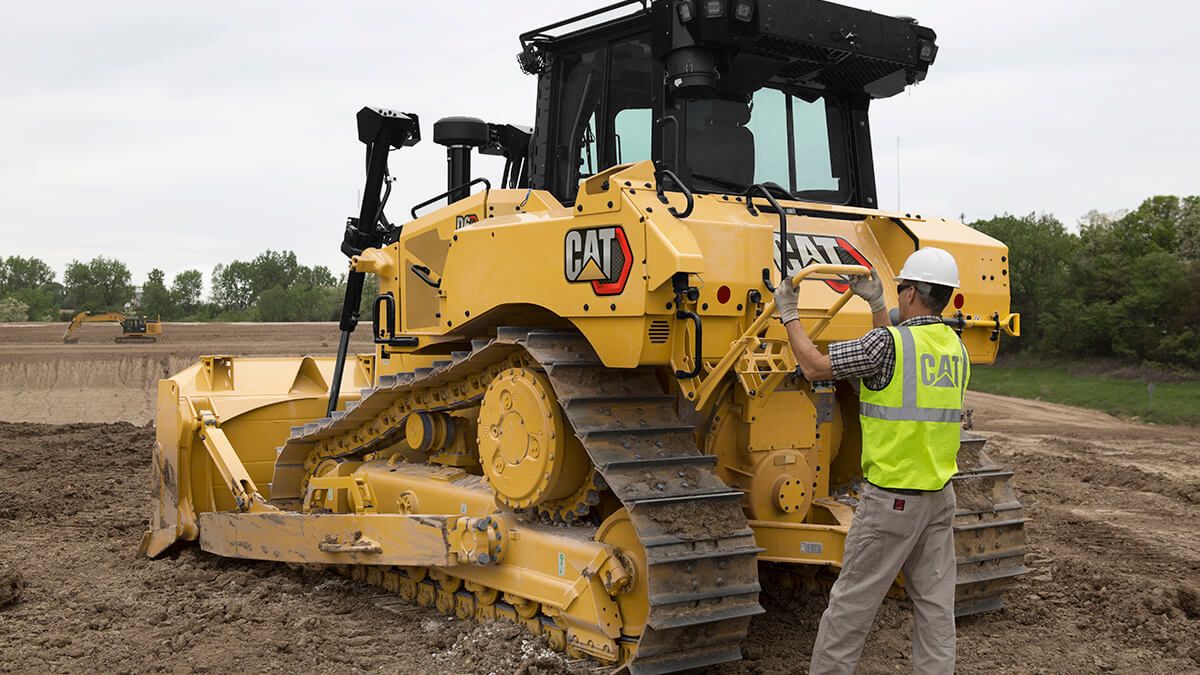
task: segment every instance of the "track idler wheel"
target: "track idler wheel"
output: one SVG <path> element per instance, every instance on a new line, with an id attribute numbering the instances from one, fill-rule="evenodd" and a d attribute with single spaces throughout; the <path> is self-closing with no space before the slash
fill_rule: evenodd
<path id="1" fill-rule="evenodd" d="M 603 521 L 596 532 L 595 540 L 614 547 L 624 569 L 632 578 L 623 583 L 619 591 L 614 597 L 621 614 L 623 636 L 639 637 L 644 630 L 649 612 L 647 581 L 646 553 L 626 509 L 621 508 Z"/>
<path id="2" fill-rule="evenodd" d="M 502 372 L 490 383 L 482 401 L 478 418 L 478 442 L 480 461 L 499 502 L 513 508 L 530 508 L 569 498 L 579 493 L 591 468 L 590 458 L 564 422 L 562 413 L 548 380 L 541 374 L 525 368 L 512 368 Z"/>

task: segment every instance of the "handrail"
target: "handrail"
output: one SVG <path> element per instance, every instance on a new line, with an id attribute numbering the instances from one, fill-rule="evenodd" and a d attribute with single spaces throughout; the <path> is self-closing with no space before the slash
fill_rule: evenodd
<path id="1" fill-rule="evenodd" d="M 779 215 L 780 242 L 779 246 L 780 260 L 779 267 L 782 275 L 786 275 L 788 264 L 786 252 L 788 244 L 787 239 L 787 215 L 785 211 L 771 192 L 772 188 L 782 190 L 780 186 L 773 183 L 761 183 L 750 186 L 744 194 L 748 212 L 754 217 L 758 217 L 758 212 L 753 203 L 753 199 L 756 192 L 760 192 Z M 770 292 L 774 293 L 775 289 L 770 278 L 770 268 L 763 268 L 763 280 L 764 284 Z"/>
<path id="2" fill-rule="evenodd" d="M 409 266 L 410 268 L 415 275 L 424 283 L 434 289 L 439 289 L 441 285 L 441 280 L 434 281 L 430 276 L 432 270 L 427 266 L 414 263 Z"/>
<path id="3" fill-rule="evenodd" d="M 822 265 L 810 265 L 802 269 L 792 279 L 794 287 L 812 275 L 849 276 L 865 276 L 871 274 L 867 267 L 859 265 Z M 773 297 L 766 302 L 761 314 L 758 318 L 744 334 L 743 338 L 757 336 L 765 328 L 775 311 L 776 307 Z M 847 290 L 831 308 L 837 307 L 838 312 L 847 303 L 853 291 Z M 827 313 L 825 320 L 831 320 L 835 313 Z"/>
<path id="4" fill-rule="evenodd" d="M 417 212 L 421 209 L 434 203 L 460 190 L 467 189 L 482 182 L 485 186 L 485 194 L 491 191 L 492 187 L 490 181 L 483 177 L 478 177 L 463 185 L 458 186 L 425 201 L 411 208 L 411 213 L 413 220 L 419 219 Z"/>
<path id="5" fill-rule="evenodd" d="M 608 13 L 629 5 L 636 4 L 642 5 L 642 11 L 647 11 L 649 7 L 648 0 L 621 0 L 612 4 L 572 17 L 525 32 L 518 37 L 523 49 L 531 42 L 538 38 L 555 40 L 555 36 L 548 36 L 545 32 L 560 28 Z M 629 15 L 636 17 L 636 13 Z"/>
<path id="6" fill-rule="evenodd" d="M 694 207 L 694 196 L 690 189 L 680 180 L 676 174 L 671 171 L 666 169 L 661 169 L 656 180 L 657 186 L 657 196 L 661 203 L 669 206 L 668 210 L 671 215 L 679 219 L 686 219 L 693 213 Z M 665 195 L 665 189 L 663 185 L 665 178 L 669 178 L 684 195 L 686 200 L 686 207 L 683 212 L 679 212 L 674 206 L 670 206 L 670 202 Z"/>

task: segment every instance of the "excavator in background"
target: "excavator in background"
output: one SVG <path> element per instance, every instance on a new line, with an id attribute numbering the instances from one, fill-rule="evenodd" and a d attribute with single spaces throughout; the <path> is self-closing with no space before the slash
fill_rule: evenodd
<path id="1" fill-rule="evenodd" d="M 626 0 L 521 35 L 520 67 L 538 79 L 533 129 L 461 116 L 435 122 L 432 140 L 448 148 L 448 190 L 413 206 L 405 223 L 388 218 L 392 155 L 422 140 L 418 115 L 371 107 L 358 112 L 358 137 L 366 146 L 366 182 L 360 212 L 346 224 L 342 249 L 351 259 L 337 356 L 258 358 L 212 355 L 159 384 L 153 487 L 157 499 L 140 550 L 155 557 L 186 541 L 220 556 L 330 566 L 407 601 L 466 619 L 517 621 L 558 649 L 640 674 L 673 672 L 736 660 L 764 585 L 823 584 L 837 575 L 861 483 L 858 393 L 853 382 L 808 381 L 798 372 L 771 293 L 784 276 L 797 280 L 805 328 L 820 348 L 871 330 L 870 308 L 847 288 L 849 276 L 877 270 L 895 307 L 894 275 L 913 250 L 932 245 L 953 253 L 964 277 L 943 320 L 959 331 L 975 365 L 993 362 L 1003 335 L 1019 335 L 1019 316 L 1010 312 L 1009 254 L 1004 244 L 951 219 L 880 209 L 876 195 L 868 113 L 871 103 L 924 80 L 938 53 L 934 31 L 915 22 L 816 0 Z M 964 435 L 955 488 L 959 615 L 1000 609 L 1005 589 L 1023 572 L 1024 520 L 1006 468 L 989 459 L 980 439 Z M 366 274 L 379 278 L 370 324 L 372 353 L 348 354 Z M 471 175 L 473 151 L 506 159 L 499 181 Z"/>
<path id="2" fill-rule="evenodd" d="M 122 332 L 120 336 L 114 337 L 114 343 L 125 344 L 154 343 L 163 334 L 162 323 L 160 319 L 149 319 L 138 316 L 128 316 L 119 312 L 92 313 L 85 311 L 77 314 L 70 322 L 63 336 L 63 343 L 68 344 L 76 344 L 80 338 L 73 336 L 74 332 L 82 325 L 86 323 L 114 323 L 119 324 Z"/>

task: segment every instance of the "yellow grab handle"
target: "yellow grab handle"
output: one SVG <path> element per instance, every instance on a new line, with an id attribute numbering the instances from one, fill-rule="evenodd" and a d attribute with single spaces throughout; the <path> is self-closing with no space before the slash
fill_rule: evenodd
<path id="1" fill-rule="evenodd" d="M 822 264 L 809 266 L 804 268 L 792 278 L 793 286 L 795 286 L 808 277 L 813 275 L 848 276 L 868 276 L 871 270 L 865 266 L 859 265 L 842 265 Z"/>
<path id="2" fill-rule="evenodd" d="M 792 278 L 793 287 L 798 286 L 803 280 L 816 275 L 839 276 L 843 275 L 854 276 L 861 276 L 870 275 L 868 267 L 857 265 L 842 265 L 822 264 L 820 265 L 812 265 L 804 268 Z M 767 322 L 774 313 L 776 307 L 773 298 L 764 305 L 763 313 L 746 333 L 746 335 L 757 335 L 765 326 Z M 832 318 L 845 304 L 849 299 L 850 290 L 847 290 L 847 296 L 835 303 L 832 313 L 827 314 L 827 318 Z"/>

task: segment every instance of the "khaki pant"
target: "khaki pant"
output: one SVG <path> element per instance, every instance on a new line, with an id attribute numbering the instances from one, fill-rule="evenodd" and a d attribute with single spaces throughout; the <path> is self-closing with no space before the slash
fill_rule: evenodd
<path id="1" fill-rule="evenodd" d="M 954 613 L 956 563 L 952 528 L 956 498 L 951 484 L 940 491 L 905 496 L 866 484 L 846 541 L 843 567 L 831 591 L 828 607 L 822 616 L 810 666 L 812 674 L 853 673 L 861 655 L 864 643 L 880 604 L 900 571 L 904 572 L 906 590 L 914 606 L 913 670 L 920 674 L 954 673 L 956 640 Z"/>

